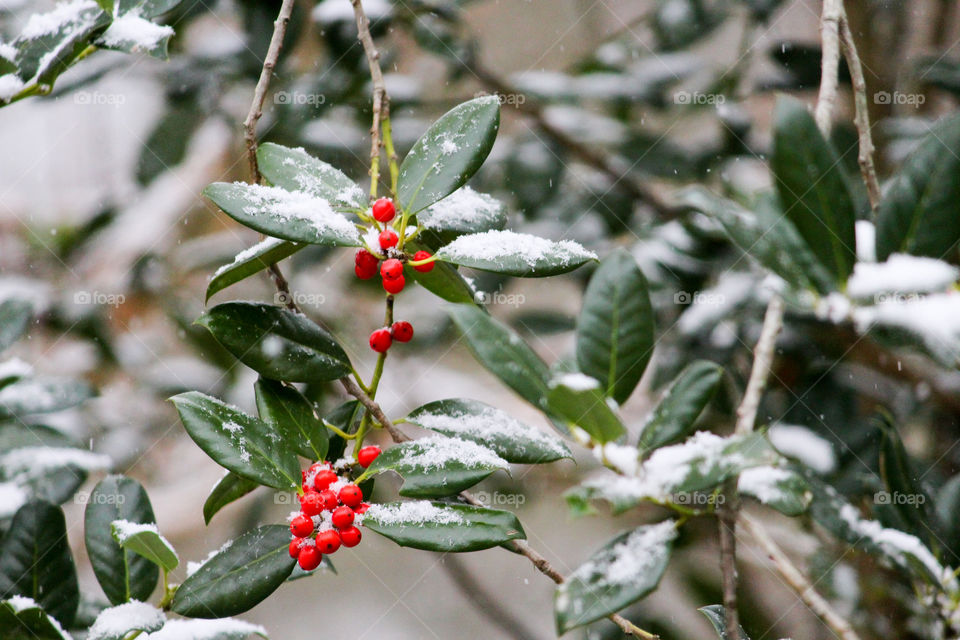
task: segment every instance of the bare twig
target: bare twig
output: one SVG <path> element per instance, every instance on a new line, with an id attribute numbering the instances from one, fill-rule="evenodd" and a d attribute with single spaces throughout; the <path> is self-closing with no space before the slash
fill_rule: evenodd
<path id="1" fill-rule="evenodd" d="M 374 43 L 370 30 L 370 23 L 360 0 L 350 0 L 353 7 L 358 29 L 358 37 L 361 42 L 367 59 L 373 87 L 372 103 L 373 107 L 373 118 L 370 130 L 371 140 L 370 165 L 371 189 L 371 196 L 376 197 L 379 177 L 381 138 L 381 124 L 383 120 L 389 118 L 389 98 L 386 89 L 382 71 L 379 64 L 380 55 Z"/>
<path id="2" fill-rule="evenodd" d="M 842 20 L 843 10 L 842 0 L 823 0 L 823 7 L 821 16 L 820 27 L 822 47 L 822 70 L 818 98 L 814 114 L 817 125 L 825 137 L 829 137 L 832 124 L 833 108 L 837 97 L 840 48 L 839 31 Z"/>
<path id="3" fill-rule="evenodd" d="M 779 573 L 807 606 L 842 640 L 861 640 L 847 620 L 842 616 L 816 591 L 811 583 L 786 555 L 760 523 L 747 515 L 742 515 L 742 522 L 748 533 L 763 549 Z"/>
<path id="4" fill-rule="evenodd" d="M 760 336 L 754 350 L 754 359 L 750 375 L 744 395 L 737 410 L 736 433 L 741 434 L 746 434 L 753 431 L 755 422 L 763 392 L 766 386 L 775 353 L 774 352 L 777 337 L 782 327 L 784 304 L 782 298 L 776 295 L 770 301 L 766 310 Z"/>
<path id="5" fill-rule="evenodd" d="M 858 133 L 858 161 L 863 179 L 866 185 L 871 208 L 875 211 L 880 201 L 881 193 L 874 160 L 875 149 L 872 137 L 867 96 L 867 89 L 862 64 L 858 55 L 852 31 L 844 11 L 841 22 L 840 30 L 845 58 L 850 72 L 854 96 L 855 112 L 854 122 Z M 841 2 L 841 12 L 843 7 Z"/>

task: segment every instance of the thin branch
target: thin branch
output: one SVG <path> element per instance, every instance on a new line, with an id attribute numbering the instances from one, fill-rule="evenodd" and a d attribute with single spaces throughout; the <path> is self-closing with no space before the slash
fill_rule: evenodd
<path id="1" fill-rule="evenodd" d="M 742 522 L 748 533 L 763 549 L 779 573 L 807 606 L 842 640 L 861 640 L 847 620 L 841 615 L 816 591 L 811 583 L 778 546 L 760 523 L 747 515 L 742 515 Z"/>
<path id="2" fill-rule="evenodd" d="M 818 127 L 825 137 L 829 137 L 832 124 L 832 114 L 837 95 L 839 81 L 838 77 L 840 50 L 839 37 L 840 25 L 842 21 L 843 9 L 842 0 L 823 0 L 823 7 L 821 16 L 820 27 L 822 46 L 822 63 L 821 78 L 818 97 L 814 115 Z"/>
<path id="3" fill-rule="evenodd" d="M 410 441 L 411 438 L 398 429 L 385 414 L 380 406 L 364 391 L 359 386 L 351 377 L 345 376 L 339 380 L 347 393 L 358 400 L 367 409 L 370 414 L 390 435 L 395 442 L 403 442 Z"/>
<path id="4" fill-rule="evenodd" d="M 367 59 L 373 87 L 373 119 L 370 131 L 371 139 L 370 166 L 371 188 L 371 196 L 376 197 L 378 185 L 380 161 L 381 137 L 381 124 L 383 120 L 389 118 L 389 98 L 386 89 L 382 71 L 379 64 L 380 55 L 374 43 L 370 30 L 370 22 L 362 6 L 361 0 L 350 0 L 353 7 L 358 29 L 358 37 L 362 45 Z"/>
<path id="5" fill-rule="evenodd" d="M 736 412 L 737 418 L 735 432 L 739 434 L 746 434 L 753 431 L 762 395 L 765 389 L 775 354 L 775 346 L 777 337 L 781 329 L 784 310 L 784 301 L 776 294 L 770 301 L 766 310 L 760 336 L 754 350 L 753 364 L 744 395 Z"/>
<path id="6" fill-rule="evenodd" d="M 858 134 L 859 146 L 858 161 L 862 176 L 866 185 L 871 208 L 876 211 L 881 198 L 881 193 L 874 160 L 875 149 L 872 137 L 867 96 L 867 88 L 863 70 L 849 22 L 844 11 L 841 22 L 840 29 L 844 53 L 850 73 L 854 95 L 855 113 L 854 121 Z"/>

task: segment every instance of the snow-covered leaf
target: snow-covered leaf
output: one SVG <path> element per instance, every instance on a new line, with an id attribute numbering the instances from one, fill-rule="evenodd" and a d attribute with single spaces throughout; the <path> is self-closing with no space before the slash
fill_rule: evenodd
<path id="1" fill-rule="evenodd" d="M 480 167 L 492 148 L 499 125 L 499 100 L 497 96 L 484 96 L 465 102 L 450 110 L 434 123 L 414 145 L 401 164 L 397 186 L 397 195 L 403 210 L 415 214 L 460 188 Z"/>
<path id="2" fill-rule="evenodd" d="M 616 440 L 626 432 L 625 427 L 615 411 L 611 407 L 599 381 L 582 373 L 567 373 L 550 382 L 550 389 L 547 399 L 547 406 L 553 414 L 578 427 L 587 433 L 595 443 L 602 444 Z"/>
<path id="3" fill-rule="evenodd" d="M 105 31 L 94 40 L 94 44 L 99 47 L 127 53 L 145 53 L 157 58 L 166 59 L 168 54 L 168 46 L 170 38 L 175 34 L 171 26 L 157 24 L 144 17 L 137 11 L 129 11 L 122 13 L 118 13 Z"/>
<path id="4" fill-rule="evenodd" d="M 235 407 L 228 405 L 217 399 L 198 392 L 187 392 L 171 398 L 189 435 L 212 459 L 227 469 L 245 478 L 273 488 L 288 490 L 300 485 L 300 468 L 294 447 L 282 439 L 279 433 L 261 420 L 245 414 Z"/>
<path id="5" fill-rule="evenodd" d="M 122 548 L 132 551 L 167 571 L 171 571 L 179 565 L 179 559 L 172 545 L 161 535 L 155 523 L 136 523 L 121 519 L 111 521 L 111 531 L 114 538 Z"/>
<path id="6" fill-rule="evenodd" d="M 532 464 L 549 462 L 565 457 L 571 457 L 571 453 L 562 440 L 553 435 L 520 422 L 501 410 L 476 400 L 462 399 L 448 399 L 431 402 L 416 409 L 407 416 L 407 420 L 421 427 L 452 437 L 473 441 L 490 449 L 510 463 Z"/>
<path id="7" fill-rule="evenodd" d="M 355 225 L 343 215 L 337 212 L 328 201 L 305 192 L 288 191 L 282 188 L 242 183 L 213 183 L 204 190 L 204 194 L 235 220 L 248 227 L 270 236 L 294 242 L 332 246 L 360 246 L 361 240 Z"/>
<path id="8" fill-rule="evenodd" d="M 181 584 L 172 603 L 172 611 L 184 616 L 199 618 L 218 618 L 237 614 L 248 610 L 273 593 L 289 576 L 296 561 L 289 556 L 290 530 L 284 525 L 266 525 L 245 533 L 210 558 Z"/>
<path id="9" fill-rule="evenodd" d="M 417 214 L 421 226 L 445 238 L 452 238 L 459 235 L 477 233 L 494 230 L 501 230 L 506 226 L 507 218 L 505 207 L 492 196 L 474 191 L 470 186 L 464 186 Z"/>
<path id="10" fill-rule="evenodd" d="M 638 444 L 641 449 L 648 452 L 665 445 L 670 444 L 688 435 L 695 425 L 698 417 L 716 393 L 723 374 L 722 368 L 717 364 L 704 360 L 696 360 L 685 367 L 672 382 L 650 413 L 642 428 Z"/>
<path id="11" fill-rule="evenodd" d="M 154 563 L 128 549 L 122 548 L 112 535 L 111 524 L 118 519 L 136 523 L 151 524 L 156 522 L 152 506 L 145 490 L 136 480 L 125 476 L 111 475 L 99 482 L 91 493 L 86 508 L 84 518 L 85 543 L 94 573 L 109 601 L 116 606 L 130 600 L 146 601 L 153 592 L 159 577 L 159 569 Z"/>
<path id="12" fill-rule="evenodd" d="M 214 620 L 170 620 L 158 631 L 142 636 L 146 640 L 243 640 L 252 635 L 257 635 L 267 639 L 267 632 L 262 626 L 229 618 L 223 618 Z"/>
<path id="13" fill-rule="evenodd" d="M 301 191 L 313 197 L 325 200 L 336 208 L 366 209 L 367 205 L 367 195 L 358 185 L 336 168 L 310 155 L 301 148 L 290 148 L 272 143 L 264 143 L 257 149 L 257 157 L 261 173 L 273 185 L 291 192 Z"/>
<path id="14" fill-rule="evenodd" d="M 71 636 L 66 633 L 57 620 L 51 617 L 31 598 L 20 596 L 14 596 L 0 602 L 0 628 L 4 633 L 4 637 L 13 640 L 19 640 L 23 638 L 31 640 L 71 640 Z"/>
<path id="15" fill-rule="evenodd" d="M 639 600 L 655 590 L 669 562 L 673 541 L 676 537 L 676 522 L 668 520 L 657 524 L 642 526 L 614 538 L 579 567 L 557 589 L 555 599 L 555 617 L 557 630 L 560 634 L 608 616 Z"/>
<path id="16" fill-rule="evenodd" d="M 68 541 L 64 512 L 58 507 L 44 501 L 32 501 L 21 507 L 16 513 L 0 548 L 0 600 L 6 600 L 16 596 L 23 596 L 36 602 L 51 616 L 68 628 L 73 622 L 79 602 L 79 590 L 76 571 Z"/>
<path id="17" fill-rule="evenodd" d="M 738 490 L 741 494 L 752 496 L 762 503 L 788 516 L 797 516 L 805 512 L 812 498 L 811 494 L 806 483 L 801 475 L 788 469 L 769 466 L 749 468 L 741 473 L 738 484 Z"/>
<path id="18" fill-rule="evenodd" d="M 601 382 L 604 393 L 621 405 L 627 400 L 639 381 L 653 352 L 654 338 L 654 316 L 650 301 L 647 281 L 633 257 L 625 250 L 618 250 L 605 257 L 592 276 L 585 293 L 576 331 L 576 355 L 580 370 Z"/>
<path id="19" fill-rule="evenodd" d="M 532 235 L 503 230 L 495 230 L 460 236 L 435 253 L 437 259 L 465 267 L 522 277 L 546 277 L 571 271 L 591 260 L 597 260 L 596 255 L 575 242 L 567 240 L 556 242 Z"/>
<path id="20" fill-rule="evenodd" d="M 21 378 L 0 388 L 0 417 L 22 416 L 55 412 L 75 406 L 92 396 L 92 390 L 86 383 L 68 378 L 39 377 Z"/>
<path id="21" fill-rule="evenodd" d="M 209 524 L 213 516 L 223 507 L 248 494 L 258 487 L 258 483 L 228 471 L 218 482 L 211 491 L 204 503 L 203 512 L 205 523 Z"/>
<path id="22" fill-rule="evenodd" d="M 296 388 L 270 379 L 260 378 L 255 385 L 256 402 L 260 418 L 278 430 L 283 431 L 285 439 L 294 445 L 299 455 L 313 461 L 323 460 L 326 456 L 329 445 L 328 432 L 322 421 L 314 412 L 313 405 Z"/>
<path id="23" fill-rule="evenodd" d="M 729 640 L 726 629 L 725 611 L 723 605 L 709 605 L 698 609 L 708 620 L 718 636 L 719 640 Z M 739 636 L 740 640 L 750 640 L 750 638 L 743 629 L 741 625 L 739 628 Z"/>
<path id="24" fill-rule="evenodd" d="M 511 512 L 467 505 L 421 500 L 372 505 L 362 517 L 363 526 L 392 540 L 401 546 L 440 552 L 457 552 L 474 551 L 493 547 L 515 539 L 525 539 L 525 534 L 517 517 Z"/>
<path id="25" fill-rule="evenodd" d="M 403 485 L 399 491 L 399 495 L 413 497 L 443 497 L 455 494 L 476 484 L 497 470 L 509 468 L 508 462 L 491 450 L 473 441 L 443 436 L 433 436 L 392 446 L 379 455 L 361 478 L 370 477 L 389 470 L 397 472 L 403 480 Z"/>
<path id="26" fill-rule="evenodd" d="M 0 352 L 4 351 L 23 335 L 33 315 L 33 308 L 29 301 L 12 298 L 0 302 Z"/>
<path id="27" fill-rule="evenodd" d="M 337 379 L 351 372 L 350 362 L 344 350 L 329 333 L 305 317 L 280 307 L 261 303 L 243 302 L 231 302 L 215 306 L 198 319 L 197 323 L 207 328 L 222 345 L 243 363 L 267 378 L 292 382 L 312 382 Z"/>
<path id="28" fill-rule="evenodd" d="M 207 301 L 216 293 L 242 280 L 299 251 L 304 245 L 274 238 L 268 238 L 263 241 L 245 250 L 237 255 L 231 263 L 224 265 L 216 270 L 206 290 Z"/>
<path id="29" fill-rule="evenodd" d="M 137 601 L 132 601 L 105 609 L 98 615 L 94 623 L 90 628 L 86 640 L 124 640 L 131 631 L 151 632 L 159 630 L 165 625 L 166 618 L 162 611 L 149 604 Z"/>

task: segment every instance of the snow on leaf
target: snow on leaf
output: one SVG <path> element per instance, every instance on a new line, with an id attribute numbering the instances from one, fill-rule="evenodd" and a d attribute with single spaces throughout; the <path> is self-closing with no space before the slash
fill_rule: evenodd
<path id="1" fill-rule="evenodd" d="M 437 252 L 438 259 L 473 268 L 521 276 L 543 276 L 566 272 L 575 268 L 590 260 L 596 260 L 598 256 L 577 243 L 567 240 L 556 242 L 533 235 L 503 230 L 492 230 L 485 232 L 460 236 Z"/>
<path id="2" fill-rule="evenodd" d="M 374 504 L 358 519 L 361 523 L 364 518 L 369 518 L 387 526 L 394 525 L 422 526 L 428 524 L 461 524 L 466 521 L 456 512 L 452 510 L 439 508 L 429 501 L 425 500 L 415 500 L 391 504 Z"/>
<path id="3" fill-rule="evenodd" d="M 506 222 L 506 216 L 502 204 L 490 195 L 477 192 L 468 186 L 464 186 L 438 202 L 428 207 L 418 214 L 419 221 L 426 228 L 439 231 L 473 232 L 502 229 Z"/>
<path id="4" fill-rule="evenodd" d="M 115 19 L 110 26 L 98 39 L 97 43 L 109 47 L 115 47 L 137 51 L 151 52 L 161 46 L 163 42 L 174 35 L 174 30 L 170 26 L 157 24 L 141 17 L 133 12 L 129 12 Z"/>
<path id="5" fill-rule="evenodd" d="M 884 263 L 857 262 L 854 266 L 854 271 L 847 283 L 847 294 L 853 298 L 864 299 L 875 297 L 885 293 L 926 293 L 945 290 L 956 281 L 960 273 L 960 269 L 943 261 L 927 257 L 898 254 L 891 254 Z"/>
<path id="6" fill-rule="evenodd" d="M 831 473 L 836 466 L 836 455 L 830 442 L 821 437 L 806 427 L 802 426 L 777 423 L 768 430 L 768 437 L 775 448 L 783 455 L 798 460 L 818 473 L 823 474 Z"/>
<path id="7" fill-rule="evenodd" d="M 170 620 L 158 631 L 142 636 L 145 640 L 240 640 L 254 634 L 267 638 L 266 630 L 262 626 L 230 618 L 204 620 L 200 619 L 184 620 Z"/>
<path id="8" fill-rule="evenodd" d="M 87 640 L 121 640 L 129 631 L 138 630 L 147 632 L 159 630 L 164 624 L 166 620 L 163 612 L 151 605 L 134 600 L 123 604 L 105 609 L 99 614 L 88 632 Z"/>

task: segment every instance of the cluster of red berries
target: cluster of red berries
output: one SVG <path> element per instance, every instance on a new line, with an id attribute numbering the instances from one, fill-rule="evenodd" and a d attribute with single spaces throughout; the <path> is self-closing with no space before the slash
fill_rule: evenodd
<path id="1" fill-rule="evenodd" d="M 303 493 L 300 498 L 301 510 L 290 520 L 290 529 L 293 536 L 289 546 L 290 556 L 296 559 L 302 569 L 309 571 L 317 568 L 321 563 L 323 554 L 332 554 L 342 546 L 353 547 L 360 543 L 362 534 L 354 524 L 356 515 L 362 515 L 369 507 L 359 486 L 339 476 L 328 462 L 316 462 L 303 475 Z M 368 467 L 381 452 L 380 447 L 368 446 L 358 452 L 358 463 L 364 468 Z"/>
<path id="2" fill-rule="evenodd" d="M 359 249 L 355 256 L 355 274 L 362 279 L 372 279 L 379 271 L 385 291 L 392 295 L 400 293 L 405 286 L 404 263 L 411 259 L 416 262 L 432 258 L 428 251 L 418 251 L 410 257 L 395 249 L 400 239 L 394 229 L 388 226 L 378 236 L 379 247 L 386 257 L 382 262 L 378 256 L 365 249 Z M 407 342 L 413 338 L 413 329 L 409 322 L 396 322 L 391 327 L 378 329 L 371 334 L 369 341 L 372 349 L 380 353 L 389 349 L 393 341 Z M 380 198 L 372 204 L 372 214 L 375 220 L 384 224 L 392 222 L 396 215 L 396 207 L 390 198 Z M 412 266 L 419 272 L 425 273 L 434 269 L 433 261 Z"/>

